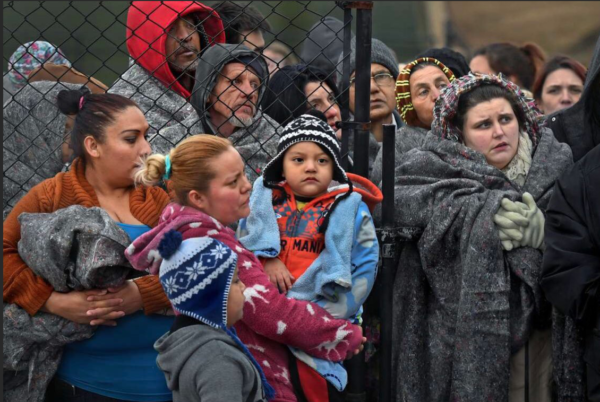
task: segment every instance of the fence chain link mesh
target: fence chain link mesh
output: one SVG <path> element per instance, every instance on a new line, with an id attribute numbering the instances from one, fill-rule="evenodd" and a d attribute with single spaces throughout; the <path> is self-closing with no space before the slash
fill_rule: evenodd
<path id="1" fill-rule="evenodd" d="M 324 112 L 337 109 L 335 115 L 339 121 L 339 98 L 342 94 L 335 86 L 338 56 L 327 59 L 331 47 L 344 39 L 344 25 L 331 31 L 332 39 L 327 43 L 310 35 L 313 26 L 331 16 L 343 21 L 343 2 L 239 2 L 239 16 L 249 12 L 251 6 L 263 14 L 258 23 L 264 31 L 264 45 L 251 31 L 236 32 L 248 47 L 258 47 L 249 59 L 238 48 L 228 47 L 225 52 L 209 51 L 206 42 L 223 42 L 224 28 L 216 29 L 218 16 L 211 8 L 193 12 L 171 5 L 179 2 L 3 2 L 4 22 L 4 72 L 3 201 L 4 219 L 15 204 L 36 184 L 68 168 L 73 156 L 69 146 L 73 117 L 66 116 L 58 110 L 56 98 L 62 89 L 76 89 L 85 85 L 94 93 L 108 92 L 128 96 L 139 105 L 150 125 L 149 139 L 153 152 L 164 153 L 188 136 L 205 132 L 228 137 L 246 161 L 248 177 L 253 181 L 267 162 L 276 154 L 278 138 L 283 126 L 263 111 L 276 103 L 283 104 L 291 117 L 313 107 Z M 292 79 L 275 93 L 266 85 L 270 70 L 294 63 L 313 64 L 317 58 L 329 60 L 330 70 L 318 72 L 318 79 L 329 84 L 320 84 L 309 92 L 304 88 L 294 88 L 310 102 L 291 106 L 281 100 L 285 91 L 298 84 Z M 174 23 L 165 27 L 164 13 L 172 13 L 197 29 L 203 49 L 195 49 L 192 34 L 182 37 Z M 301 51 L 309 43 L 320 50 L 309 60 L 300 60 Z M 134 10 L 142 16 L 138 26 L 127 30 L 128 16 Z M 233 60 L 242 62 L 245 71 L 227 71 L 224 65 Z M 194 69 L 206 73 L 192 86 L 184 77 L 194 78 Z M 315 74 L 312 66 L 302 69 L 304 74 Z M 168 48 L 168 38 L 174 38 L 175 47 Z M 216 2 L 205 2 L 206 7 L 214 7 Z M 49 42 L 50 46 L 38 45 L 38 41 Z M 178 60 L 193 61 L 181 66 Z M 196 53 L 190 59 L 187 50 Z"/>

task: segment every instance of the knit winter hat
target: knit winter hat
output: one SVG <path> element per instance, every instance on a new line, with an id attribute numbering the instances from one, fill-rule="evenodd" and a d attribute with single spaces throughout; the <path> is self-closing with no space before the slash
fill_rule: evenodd
<path id="1" fill-rule="evenodd" d="M 32 41 L 18 47 L 16 51 L 11 56 L 8 65 L 8 76 L 10 80 L 14 85 L 16 90 L 23 87 L 27 84 L 29 77 L 33 71 L 45 63 L 52 63 L 58 65 L 65 65 L 71 68 L 71 64 L 66 58 L 59 48 L 46 41 Z"/>
<path id="2" fill-rule="evenodd" d="M 285 153 L 291 146 L 301 142 L 314 142 L 320 146 L 334 161 L 333 172 L 333 180 L 342 183 L 350 183 L 349 179 L 340 164 L 341 154 L 340 146 L 333 130 L 325 121 L 318 117 L 308 114 L 303 114 L 286 125 L 281 134 L 278 145 L 277 154 L 265 167 L 263 171 L 263 178 L 265 186 L 272 188 L 278 185 L 283 179 L 282 173 L 283 165 L 283 158 Z"/>
<path id="3" fill-rule="evenodd" d="M 371 44 L 371 63 L 374 63 L 382 65 L 387 68 L 394 77 L 397 77 L 399 73 L 398 63 L 391 49 L 381 41 L 373 37 Z M 351 46 L 350 61 L 351 69 L 350 67 L 351 74 L 356 70 L 356 45 L 355 40 L 351 40 Z M 337 70 L 337 79 L 338 87 L 343 90 L 340 86 L 342 82 L 343 68 L 343 52 L 338 59 Z"/>
<path id="4" fill-rule="evenodd" d="M 451 83 L 455 80 L 455 76 L 451 70 L 438 60 L 430 57 L 422 57 L 424 58 L 419 58 L 407 64 L 399 73 L 396 84 L 396 98 L 397 108 L 404 122 L 409 126 L 416 127 L 420 127 L 421 125 L 413 106 L 411 97 L 409 80 L 413 69 L 417 64 L 426 63 L 432 63 L 438 66 L 444 73 L 450 82 Z"/>
<path id="5" fill-rule="evenodd" d="M 470 69 L 468 62 L 462 54 L 447 47 L 441 48 L 430 48 L 416 56 L 415 59 L 427 57 L 434 58 L 438 60 L 451 70 L 457 78 L 465 75 L 469 73 Z"/>

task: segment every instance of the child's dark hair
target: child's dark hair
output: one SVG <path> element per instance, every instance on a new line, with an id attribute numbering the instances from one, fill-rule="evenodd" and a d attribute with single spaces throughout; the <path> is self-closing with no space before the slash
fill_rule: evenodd
<path id="1" fill-rule="evenodd" d="M 508 101 L 517 119 L 520 129 L 524 126 L 525 120 L 525 116 L 522 110 L 519 106 L 517 100 L 513 94 L 506 89 L 497 85 L 489 84 L 484 84 L 466 93 L 462 94 L 458 102 L 457 110 L 454 119 L 454 124 L 462 134 L 468 111 L 480 103 L 490 101 L 494 99 L 501 98 Z"/>
<path id="2" fill-rule="evenodd" d="M 58 93 L 57 100 L 57 105 L 60 111 L 66 115 L 75 115 L 74 124 L 71 133 L 71 139 L 70 146 L 74 152 L 74 157 L 81 157 L 85 162 L 85 155 L 83 141 L 87 136 L 91 136 L 100 143 L 104 142 L 105 128 L 115 122 L 115 116 L 130 107 L 139 107 L 136 103 L 130 99 L 117 94 L 92 94 L 87 87 L 84 86 L 77 90 L 63 90 Z"/>

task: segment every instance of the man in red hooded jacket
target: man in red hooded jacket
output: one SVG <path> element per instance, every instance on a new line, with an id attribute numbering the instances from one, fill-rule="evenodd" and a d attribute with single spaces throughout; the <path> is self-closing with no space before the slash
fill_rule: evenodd
<path id="1" fill-rule="evenodd" d="M 205 49 L 216 43 L 225 43 L 225 34 L 222 21 L 217 12 L 211 8 L 200 3 L 191 1 L 133 1 L 128 11 L 126 35 L 126 43 L 131 58 L 130 67 L 107 92 L 126 96 L 134 100 L 144 112 L 151 129 L 151 134 L 159 133 L 151 141 L 154 151 L 165 153 L 182 138 L 166 138 L 160 135 L 160 130 L 182 124 L 183 120 L 195 114 L 194 108 L 190 105 L 189 100 L 195 81 L 194 77 L 199 55 Z M 184 130 L 174 130 L 178 132 L 186 132 L 188 127 Z"/>

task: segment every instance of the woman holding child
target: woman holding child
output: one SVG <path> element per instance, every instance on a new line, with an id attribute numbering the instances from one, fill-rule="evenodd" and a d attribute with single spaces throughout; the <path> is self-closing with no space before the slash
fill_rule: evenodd
<path id="1" fill-rule="evenodd" d="M 399 307 L 394 316 L 395 373 L 398 401 L 469 400 L 524 401 L 525 375 L 530 374 L 529 389 L 531 400 L 550 400 L 550 384 L 552 377 L 552 357 L 550 308 L 542 295 L 539 283 L 543 249 L 544 210 L 547 206 L 555 180 L 572 164 L 570 150 L 556 141 L 550 130 L 538 126 L 538 112 L 517 86 L 501 77 L 471 74 L 455 80 L 443 91 L 435 104 L 432 127 L 421 148 L 408 152 L 396 169 L 396 226 L 415 227 L 424 230 L 415 253 L 401 255 L 395 283 L 394 305 Z M 526 349 L 529 356 L 529 374 L 525 370 Z"/>
<path id="2" fill-rule="evenodd" d="M 189 377 L 179 370 L 183 358 L 176 361 L 165 358 L 181 347 L 183 355 L 193 352 L 196 339 L 188 335 L 184 343 L 173 341 L 195 329 L 178 329 L 184 326 L 209 325 L 221 332 L 214 333 L 214 339 L 244 350 L 236 340 L 238 336 L 261 367 L 245 365 L 251 378 L 261 377 L 266 399 L 274 395 L 274 401 L 298 401 L 292 382 L 288 345 L 302 350 L 315 357 L 339 362 L 357 353 L 364 341 L 361 328 L 343 319 L 336 319 L 315 303 L 286 298 L 270 281 L 257 257 L 250 251 L 244 248 L 228 225 L 248 216 L 251 186 L 245 175 L 244 164 L 239 154 L 228 140 L 211 135 L 196 135 L 181 142 L 166 155 L 151 155 L 137 175 L 138 182 L 148 185 L 156 184 L 163 178 L 169 179 L 176 201 L 166 207 L 156 228 L 137 239 L 125 253 L 135 268 L 161 274 L 161 278 L 178 316 L 169 334 L 157 344 L 160 366 L 166 372 L 176 400 L 195 400 L 198 396 L 185 395 L 182 390 L 200 389 L 189 385 L 189 381 L 195 381 L 198 386 L 203 382 L 199 377 Z M 202 305 L 201 298 L 208 297 L 204 287 L 208 282 L 197 286 L 203 290 L 183 296 L 184 292 L 205 267 L 196 268 L 177 263 L 166 249 L 176 249 L 183 261 L 194 253 L 181 254 L 185 243 L 193 238 L 211 242 L 218 241 L 218 250 L 212 254 L 207 250 L 203 258 L 215 258 L 218 262 L 227 254 L 236 259 L 239 276 L 245 287 L 242 319 L 233 326 L 237 333 L 228 328 L 236 320 L 222 319 L 217 323 L 206 320 L 206 314 L 194 314 L 177 304 L 190 298 L 190 303 L 197 299 L 197 306 Z M 205 384 L 224 392 L 226 387 L 252 389 L 253 380 L 238 387 L 227 382 L 227 374 L 222 374 L 219 382 L 213 375 L 213 381 Z M 203 370 L 226 371 L 226 359 L 212 359 Z M 179 276 L 166 277 L 169 267 L 179 270 Z M 253 394 L 243 393 L 245 400 L 255 400 Z M 174 372 L 182 373 L 174 379 Z M 235 378 L 243 378 L 237 371 Z M 213 265 L 217 263 L 207 262 L 203 265 Z M 238 358 L 243 361 L 241 354 L 237 353 Z"/>

